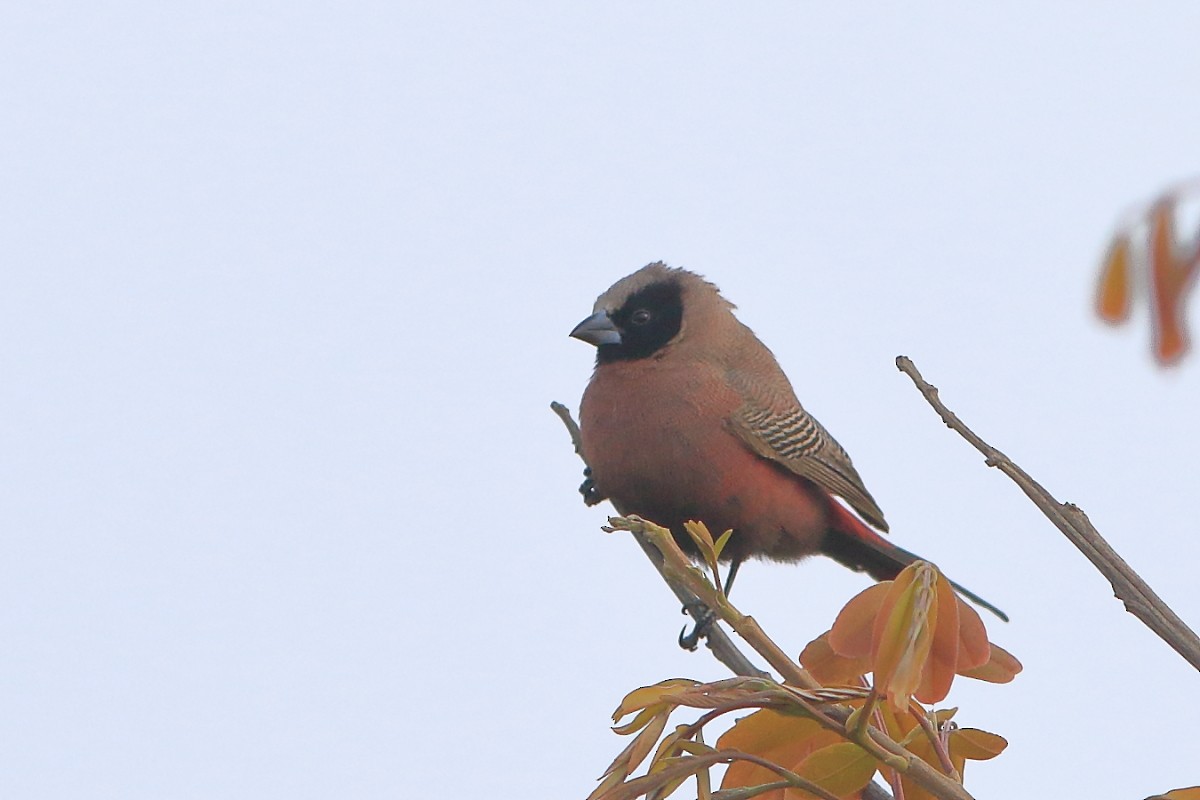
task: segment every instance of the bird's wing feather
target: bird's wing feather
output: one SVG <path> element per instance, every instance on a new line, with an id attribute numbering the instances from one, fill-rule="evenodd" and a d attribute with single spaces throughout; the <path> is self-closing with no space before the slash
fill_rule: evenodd
<path id="1" fill-rule="evenodd" d="M 866 521 L 880 530 L 886 531 L 888 527 L 881 510 L 864 486 L 848 455 L 818 421 L 802 408 L 794 398 L 770 397 L 766 392 L 756 391 L 759 382 L 746 380 L 746 375 L 732 375 L 734 385 L 738 386 L 744 402 L 731 418 L 731 429 L 749 448 L 759 455 L 780 464 L 796 474 L 812 481 L 827 491 L 841 497 Z"/>

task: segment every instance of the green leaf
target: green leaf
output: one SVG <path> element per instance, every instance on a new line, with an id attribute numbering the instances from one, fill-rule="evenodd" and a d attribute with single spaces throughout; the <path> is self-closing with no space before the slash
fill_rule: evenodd
<path id="1" fill-rule="evenodd" d="M 724 532 L 716 541 L 714 545 L 714 552 L 716 559 L 719 559 L 723 550 L 733 533 L 733 529 L 729 529 Z"/>
<path id="2" fill-rule="evenodd" d="M 684 524 L 685 530 L 696 545 L 706 563 L 711 566 L 716 563 L 716 558 L 713 539 L 706 525 L 699 521 L 687 520 Z"/>

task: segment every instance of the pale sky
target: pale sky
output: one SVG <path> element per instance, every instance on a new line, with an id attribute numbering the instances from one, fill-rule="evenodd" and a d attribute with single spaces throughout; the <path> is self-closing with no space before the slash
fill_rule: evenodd
<path id="1" fill-rule="evenodd" d="M 613 281 L 654 259 L 692 268 L 716 282 L 781 361 L 803 402 L 844 445 L 891 523 L 893 537 L 1011 613 L 990 635 L 1026 665 L 1013 685 L 955 684 L 958 722 L 1005 735 L 1009 751 L 965 775 L 976 797 L 1135 798 L 1200 782 L 1193 709 L 1200 700 L 1200 676 L 1121 608 L 1104 581 L 1015 488 L 939 422 L 892 360 L 910 355 L 953 410 L 1062 499 L 1073 501 L 1184 618 L 1200 626 L 1195 454 L 1200 435 L 1200 357 L 1165 372 L 1150 361 L 1144 296 L 1130 325 L 1108 330 L 1088 308 L 1097 263 L 1114 222 L 1168 184 L 1197 175 L 1200 156 L 1200 7 L 1190 3 L 957 4 L 413 3 L 22 3 L 0 10 L 0 542 L 0 797 L 20 798 L 584 797 L 625 740 L 610 733 L 608 715 L 628 690 L 669 677 L 723 678 L 712 657 L 678 650 L 679 608 L 631 540 L 599 531 L 610 509 L 580 504 L 580 466 L 548 402 L 577 407 L 595 351 L 566 335 Z M 796 566 L 748 564 L 733 599 L 795 655 L 867 581 L 822 558 Z"/>

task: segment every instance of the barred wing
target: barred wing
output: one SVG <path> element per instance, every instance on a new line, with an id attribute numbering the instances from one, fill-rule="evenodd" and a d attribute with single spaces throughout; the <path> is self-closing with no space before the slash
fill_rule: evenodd
<path id="1" fill-rule="evenodd" d="M 866 521 L 883 532 L 889 528 L 881 510 L 864 486 L 847 453 L 818 422 L 793 399 L 786 403 L 786 410 L 777 410 L 771 406 L 784 405 L 749 398 L 734 415 L 732 421 L 733 431 L 757 454 L 780 464 L 796 474 L 812 481 L 827 491 L 844 499 Z"/>

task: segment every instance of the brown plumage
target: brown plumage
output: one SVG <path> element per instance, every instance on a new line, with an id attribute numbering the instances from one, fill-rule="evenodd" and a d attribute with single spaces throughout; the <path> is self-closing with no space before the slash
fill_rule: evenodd
<path id="1" fill-rule="evenodd" d="M 579 408 L 583 454 L 590 467 L 594 499 L 608 498 L 621 513 L 639 515 L 671 528 L 682 548 L 695 555 L 695 550 L 681 523 L 691 519 L 704 521 L 714 533 L 735 530 L 722 556 L 736 567 L 749 556 L 791 562 L 819 552 L 879 580 L 892 578 L 917 556 L 891 544 L 865 524 L 887 532 L 887 523 L 845 451 L 801 405 L 772 353 L 733 313 L 733 307 L 713 285 L 694 273 L 655 262 L 619 281 L 597 299 L 593 315 L 578 325 L 571 335 L 597 345 L 597 366 Z M 961 593 L 1004 618 L 994 607 L 958 586 Z M 838 503 L 835 496 L 845 501 L 855 513 Z"/>

